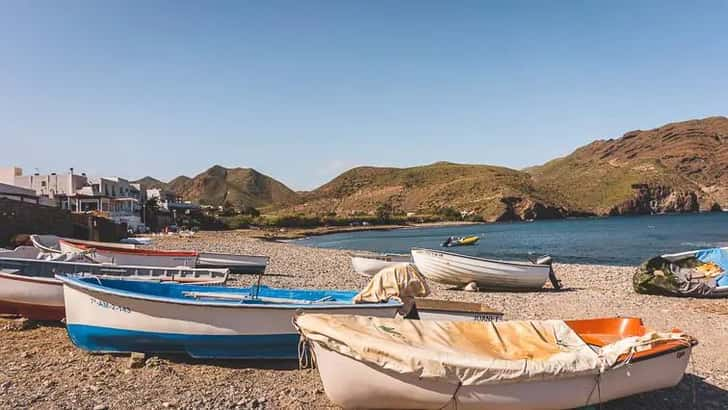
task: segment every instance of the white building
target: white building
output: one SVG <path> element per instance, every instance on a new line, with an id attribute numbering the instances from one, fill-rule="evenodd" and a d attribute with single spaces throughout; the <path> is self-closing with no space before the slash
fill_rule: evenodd
<path id="1" fill-rule="evenodd" d="M 95 212 L 104 214 L 114 221 L 127 223 L 131 229 L 136 229 L 142 225 L 141 211 L 146 197 L 146 191 L 137 184 L 131 184 L 128 180 L 117 177 L 87 177 L 85 173 L 75 174 L 72 167 L 67 174 L 43 174 L 23 175 L 21 168 L 16 167 L 0 168 L 0 182 L 9 185 L 26 190 L 33 193 L 40 198 L 44 198 L 62 208 L 77 212 Z"/>

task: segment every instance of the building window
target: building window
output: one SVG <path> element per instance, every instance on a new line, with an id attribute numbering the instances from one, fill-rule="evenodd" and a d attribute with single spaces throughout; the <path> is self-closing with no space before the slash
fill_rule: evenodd
<path id="1" fill-rule="evenodd" d="M 46 181 L 41 181 L 41 185 L 42 187 L 46 187 Z"/>

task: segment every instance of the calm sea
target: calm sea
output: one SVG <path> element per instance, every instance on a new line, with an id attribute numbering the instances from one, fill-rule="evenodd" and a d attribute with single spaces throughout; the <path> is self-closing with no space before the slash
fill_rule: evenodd
<path id="1" fill-rule="evenodd" d="M 406 253 L 413 247 L 440 248 L 440 243 L 448 236 L 478 235 L 482 238 L 476 246 L 452 248 L 456 252 L 477 256 L 507 259 L 523 259 L 531 252 L 552 255 L 556 262 L 621 265 L 635 265 L 654 255 L 680 251 L 728 245 L 728 213 L 706 213 L 577 219 L 487 224 L 452 227 L 398 229 L 390 231 L 372 231 L 334 234 L 300 239 L 297 243 L 314 247 Z"/>

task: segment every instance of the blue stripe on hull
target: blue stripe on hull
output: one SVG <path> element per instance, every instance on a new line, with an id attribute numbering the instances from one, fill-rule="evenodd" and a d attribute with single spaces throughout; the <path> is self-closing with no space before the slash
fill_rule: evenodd
<path id="1" fill-rule="evenodd" d="M 73 324 L 67 324 L 67 330 L 70 338 L 77 347 L 94 353 L 126 353 L 130 352 L 187 354 L 194 358 L 219 359 L 293 359 L 298 358 L 298 349 L 299 335 L 294 333 L 290 334 L 256 335 L 196 335 L 125 330 L 93 326 Z"/>

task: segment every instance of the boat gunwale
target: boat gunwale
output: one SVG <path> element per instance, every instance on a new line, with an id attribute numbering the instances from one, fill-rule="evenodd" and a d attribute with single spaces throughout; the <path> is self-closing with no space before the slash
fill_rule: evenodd
<path id="1" fill-rule="evenodd" d="M 184 257 L 199 257 L 200 253 L 196 251 L 169 250 L 147 249 L 126 249 L 104 246 L 96 246 L 88 245 L 63 239 L 59 239 L 59 244 L 66 244 L 86 251 L 93 250 L 97 250 L 105 252 L 133 255 L 146 256 L 151 256 Z"/>
<path id="2" fill-rule="evenodd" d="M 25 275 L 21 275 L 14 273 L 7 272 L 0 269 L 0 278 L 20 281 L 24 282 L 39 283 L 50 285 L 58 286 L 62 286 L 62 282 L 52 277 L 29 276 Z"/>
<path id="3" fill-rule="evenodd" d="M 536 267 L 543 268 L 551 268 L 552 265 L 544 264 L 539 264 L 530 262 L 514 261 L 509 261 L 483 258 L 479 257 L 461 254 L 456 253 L 447 251 L 438 250 L 426 248 L 412 248 L 411 252 L 414 259 L 414 251 L 420 251 L 442 253 L 449 256 L 460 257 L 473 260 L 486 262 L 516 266 Z"/>
<path id="4" fill-rule="evenodd" d="M 404 305 L 400 302 L 391 299 L 385 303 L 365 303 L 359 304 L 351 303 L 343 305 L 341 304 L 326 304 L 326 302 L 318 304 L 283 304 L 279 303 L 257 304 L 246 304 L 239 301 L 226 303 L 202 300 L 189 299 L 147 295 L 142 293 L 116 289 L 85 282 L 71 276 L 63 275 L 55 275 L 55 277 L 62 282 L 64 286 L 68 286 L 77 290 L 92 292 L 146 301 L 173 304 L 187 306 L 212 307 L 218 307 L 238 309 L 243 308 L 272 309 L 284 309 L 288 310 L 305 309 L 312 310 L 327 309 L 350 309 L 358 307 L 371 308 L 398 308 Z M 298 290 L 307 291 L 306 289 L 289 289 L 292 290 Z M 336 290 L 330 291 L 341 292 Z"/>

